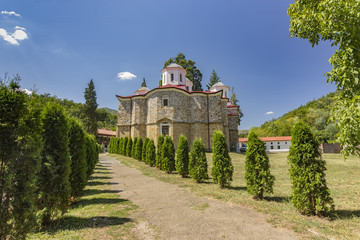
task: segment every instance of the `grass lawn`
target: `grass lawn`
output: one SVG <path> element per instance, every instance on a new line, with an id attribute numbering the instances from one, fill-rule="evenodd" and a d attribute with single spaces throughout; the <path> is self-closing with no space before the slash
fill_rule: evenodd
<path id="1" fill-rule="evenodd" d="M 327 217 L 310 217 L 302 215 L 293 207 L 290 201 L 291 189 L 291 185 L 288 172 L 287 153 L 278 153 L 269 155 L 271 164 L 271 171 L 275 178 L 274 194 L 268 195 L 264 201 L 258 201 L 253 199 L 246 191 L 246 186 L 244 177 L 245 171 L 245 158 L 244 154 L 230 153 L 235 171 L 234 170 L 233 181 L 230 188 L 220 189 L 218 185 L 213 184 L 211 179 L 206 183 L 196 184 L 195 181 L 189 178 L 183 178 L 176 174 L 167 174 L 155 168 L 151 168 L 144 163 L 131 158 L 115 155 L 111 155 L 119 160 L 128 166 L 139 169 L 146 175 L 154 177 L 162 181 L 176 184 L 189 190 L 198 195 L 221 200 L 222 201 L 238 204 L 254 209 L 265 214 L 266 220 L 274 226 L 279 226 L 291 229 L 298 233 L 303 239 L 360 239 L 360 158 L 349 158 L 345 162 L 341 154 L 324 154 L 323 157 L 327 163 L 326 179 L 335 203 L 335 210 Z M 210 178 L 211 176 L 212 154 L 208 152 L 207 156 L 209 169 L 208 170 Z"/>
<path id="2" fill-rule="evenodd" d="M 131 230 L 135 224 L 129 217 L 130 213 L 138 207 L 129 201 L 121 198 L 116 191 L 110 190 L 109 173 L 106 168 L 98 164 L 95 169 L 94 173 L 89 181 L 82 197 L 74 202 L 67 213 L 55 221 L 49 226 L 39 232 L 35 233 L 29 235 L 29 239 L 112 239 L 134 239 L 135 237 L 131 234 Z"/>

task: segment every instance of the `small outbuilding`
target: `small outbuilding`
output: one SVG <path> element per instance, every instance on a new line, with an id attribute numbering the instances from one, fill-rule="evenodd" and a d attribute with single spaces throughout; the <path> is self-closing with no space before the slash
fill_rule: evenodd
<path id="1" fill-rule="evenodd" d="M 266 151 L 271 152 L 287 152 L 290 150 L 291 142 L 291 136 L 281 136 L 277 137 L 260 137 L 260 138 L 265 144 Z M 239 143 L 240 145 L 247 144 L 248 139 L 246 138 L 239 138 Z"/>

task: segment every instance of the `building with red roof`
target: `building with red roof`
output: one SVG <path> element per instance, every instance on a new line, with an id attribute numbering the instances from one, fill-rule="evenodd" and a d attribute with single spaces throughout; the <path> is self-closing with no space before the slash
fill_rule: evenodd
<path id="1" fill-rule="evenodd" d="M 260 137 L 260 138 L 265 144 L 266 150 L 269 152 L 288 152 L 291 145 L 291 136 L 279 136 L 277 137 Z M 239 138 L 239 141 L 240 145 L 246 145 L 248 140 L 247 138 Z"/>
<path id="2" fill-rule="evenodd" d="M 116 137 L 140 137 L 144 139 L 146 137 L 153 139 L 156 143 L 159 135 L 170 135 L 173 139 L 176 148 L 180 134 L 184 134 L 191 145 L 194 139 L 198 137 L 202 139 L 207 149 L 211 150 L 212 137 L 215 130 L 219 129 L 225 134 L 227 143 L 230 149 L 235 151 L 239 149 L 238 136 L 239 117 L 238 112 L 239 106 L 229 103 L 228 95 L 229 88 L 220 82 L 216 84 L 208 91 L 192 91 L 193 82 L 186 78 L 186 69 L 177 64 L 173 63 L 166 67 L 161 71 L 162 75 L 162 85 L 152 90 L 143 87 L 137 90 L 134 95 L 126 96 L 116 96 L 119 102 L 118 117 L 118 121 L 116 133 Z"/>

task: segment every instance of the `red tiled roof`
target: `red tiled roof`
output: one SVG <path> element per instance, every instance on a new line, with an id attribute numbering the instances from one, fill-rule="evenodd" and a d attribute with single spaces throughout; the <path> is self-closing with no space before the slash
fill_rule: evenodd
<path id="1" fill-rule="evenodd" d="M 240 107 L 237 105 L 229 105 L 226 107 L 230 108 L 235 107 Z"/>
<path id="2" fill-rule="evenodd" d="M 111 130 L 102 129 L 98 129 L 97 132 L 98 135 L 114 136 L 116 136 L 116 132 Z"/>
<path id="3" fill-rule="evenodd" d="M 291 141 L 291 136 L 280 136 L 278 137 L 260 137 L 261 140 L 265 142 L 276 141 Z M 248 140 L 248 138 L 239 138 L 239 142 L 247 142 Z"/>

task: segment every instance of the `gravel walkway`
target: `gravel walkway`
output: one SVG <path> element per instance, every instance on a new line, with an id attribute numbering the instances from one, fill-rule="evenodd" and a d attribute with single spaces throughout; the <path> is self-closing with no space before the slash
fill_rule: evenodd
<path id="1" fill-rule="evenodd" d="M 236 205 L 229 204 L 219 201 L 197 196 L 173 184 L 165 183 L 154 178 L 143 175 L 139 170 L 130 168 L 122 164 L 118 161 L 106 155 L 101 155 L 100 160 L 101 164 L 113 173 L 110 181 L 117 184 L 112 185 L 113 190 L 119 190 L 122 198 L 130 200 L 141 208 L 131 217 L 136 219 L 138 223 L 133 232 L 138 239 L 162 239 L 166 240 L 179 239 L 193 240 L 200 239 L 237 239 L 297 239 L 296 235 L 292 232 L 286 229 L 276 228 L 265 222 L 263 215 L 252 210 Z"/>

